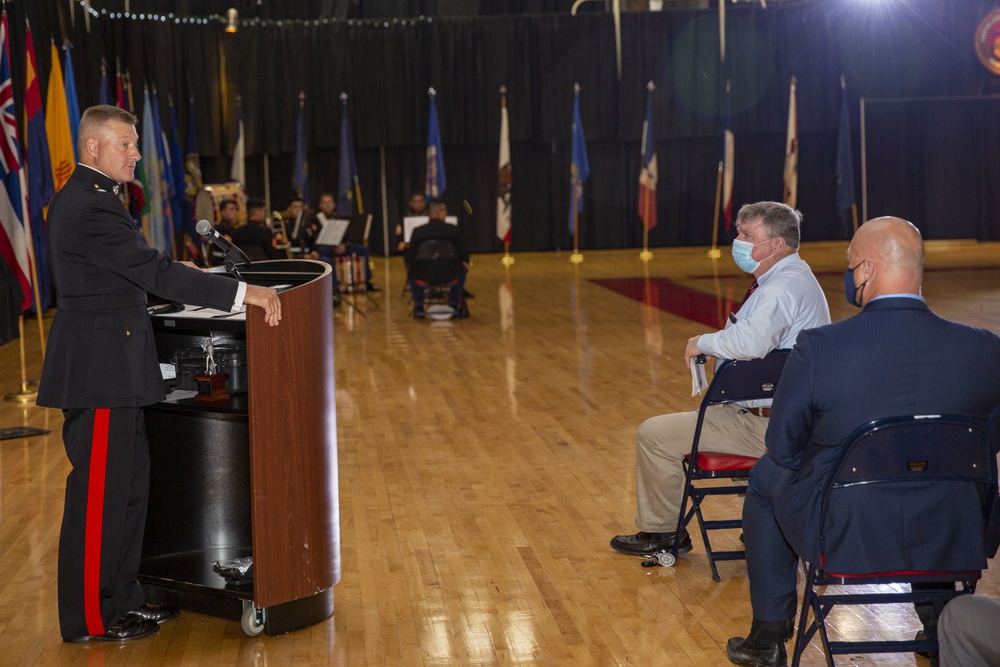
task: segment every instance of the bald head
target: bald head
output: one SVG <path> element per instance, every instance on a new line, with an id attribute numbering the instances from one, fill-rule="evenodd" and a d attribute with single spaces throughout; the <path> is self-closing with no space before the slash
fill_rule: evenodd
<path id="1" fill-rule="evenodd" d="M 922 277 L 924 252 L 920 232 L 908 221 L 893 217 L 881 217 L 866 222 L 855 235 L 848 249 L 848 266 L 854 270 L 854 284 L 860 291 L 859 298 L 862 306 L 878 295 L 905 293 L 919 294 Z"/>

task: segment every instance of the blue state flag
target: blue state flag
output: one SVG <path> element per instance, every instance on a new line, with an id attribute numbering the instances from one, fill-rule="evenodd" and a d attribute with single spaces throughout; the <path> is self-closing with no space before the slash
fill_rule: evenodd
<path id="1" fill-rule="evenodd" d="M 64 72 L 64 87 L 69 117 L 70 129 L 75 159 L 79 162 L 78 145 L 78 131 L 81 118 L 81 113 L 76 89 L 70 48 L 68 46 L 64 48 L 66 54 L 66 58 Z"/>
<path id="2" fill-rule="evenodd" d="M 304 94 L 300 94 L 300 98 L 296 129 L 295 150 L 294 150 L 292 183 L 294 192 L 300 197 L 307 206 L 309 202 L 308 165 L 308 159 L 305 135 L 304 102 Z"/>
<path id="3" fill-rule="evenodd" d="M 429 124 L 426 157 L 425 193 L 428 198 L 440 198 L 446 190 L 447 185 L 436 103 L 436 94 L 432 87 L 430 91 L 430 105 Z"/>
<path id="4" fill-rule="evenodd" d="M 101 78 L 99 90 L 99 104 L 115 106 L 115 98 L 108 78 L 106 62 L 102 56 L 101 71 Z"/>
<path id="5" fill-rule="evenodd" d="M 340 143 L 337 209 L 339 213 L 347 215 L 363 212 L 357 167 L 352 135 L 349 120 L 347 101 L 344 98 L 342 108 L 342 117 Z"/>
<path id="6" fill-rule="evenodd" d="M 571 190 L 569 217 L 569 228 L 572 233 L 575 228 L 576 217 L 583 210 L 583 183 L 589 178 L 590 170 L 585 138 L 579 110 L 579 90 L 577 89 L 574 95 L 572 126 Z"/>
<path id="7" fill-rule="evenodd" d="M 145 148 L 145 153 L 139 165 L 140 169 L 139 175 L 143 183 L 145 192 L 144 225 L 149 245 L 165 253 L 170 249 L 169 237 L 165 235 L 167 228 L 165 223 L 161 165 L 156 146 L 159 142 L 154 119 L 153 108 L 148 89 L 144 91 L 142 129 L 142 144 Z"/>
<path id="8" fill-rule="evenodd" d="M 157 93 L 154 85 L 152 92 L 152 111 L 155 135 L 156 153 L 160 168 L 162 205 L 164 216 L 164 232 L 167 248 L 163 251 L 170 255 L 172 253 L 175 226 L 172 200 L 174 195 L 173 178 L 169 151 L 166 141 L 166 137 L 160 117 Z"/>
<path id="9" fill-rule="evenodd" d="M 50 272 L 43 211 L 54 193 L 54 184 L 40 86 L 31 30 L 29 25 L 25 35 L 25 80 L 24 113 L 27 118 L 26 155 L 28 190 L 28 203 L 27 220 L 30 225 L 33 240 L 40 301 L 40 308 L 35 311 L 41 313 L 50 307 L 52 296 L 52 284 Z"/>
<path id="10" fill-rule="evenodd" d="M 836 170 L 837 187 L 836 192 L 836 204 L 842 220 L 855 204 L 853 161 L 851 142 L 850 120 L 845 80 L 841 76 L 841 105 L 837 157 Z"/>

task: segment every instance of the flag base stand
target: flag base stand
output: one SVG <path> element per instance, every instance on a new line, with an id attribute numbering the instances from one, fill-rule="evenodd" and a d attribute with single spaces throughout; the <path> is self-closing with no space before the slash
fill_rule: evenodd
<path id="1" fill-rule="evenodd" d="M 713 246 L 708 252 L 708 257 L 714 259 L 718 259 L 721 257 L 721 253 L 719 249 Z"/>
<path id="2" fill-rule="evenodd" d="M 579 264 L 583 262 L 583 255 L 577 251 L 574 251 L 570 256 L 570 262 L 574 264 Z"/>
<path id="3" fill-rule="evenodd" d="M 37 391 L 31 390 L 26 382 L 24 382 L 20 390 L 6 394 L 4 397 L 4 401 L 22 404 L 26 404 L 35 402 L 37 395 Z"/>
<path id="4" fill-rule="evenodd" d="M 509 254 L 505 254 L 501 259 L 501 262 L 504 267 L 509 267 L 515 263 L 515 258 Z"/>
<path id="5" fill-rule="evenodd" d="M 639 255 L 639 259 L 644 262 L 649 262 L 653 257 L 653 253 L 647 249 L 643 249 Z"/>

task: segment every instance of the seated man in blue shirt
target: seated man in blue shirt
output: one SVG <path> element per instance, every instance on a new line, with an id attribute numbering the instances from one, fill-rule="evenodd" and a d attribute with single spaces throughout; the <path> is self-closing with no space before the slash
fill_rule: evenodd
<path id="1" fill-rule="evenodd" d="M 690 338 L 684 353 L 685 368 L 700 353 L 720 359 L 760 359 L 776 348 L 791 348 L 800 330 L 830 323 L 830 314 L 824 293 L 807 263 L 799 257 L 801 213 L 780 202 L 759 202 L 741 207 L 735 224 L 739 232 L 732 249 L 734 261 L 744 271 L 755 277 L 738 311 L 728 319 L 723 330 Z M 637 534 L 614 536 L 610 547 L 628 555 L 644 556 L 673 548 L 676 539 L 681 554 L 691 551 L 691 540 L 686 531 L 675 536 L 685 480 L 681 462 L 690 452 L 698 415 L 696 411 L 655 416 L 645 421 L 636 432 Z M 764 437 L 770 413 L 769 400 L 750 404 L 734 403 L 715 406 L 706 412 L 700 445 L 702 451 L 758 457 L 765 453 Z"/>
<path id="2" fill-rule="evenodd" d="M 424 289 L 418 286 L 412 275 L 412 268 L 422 242 L 437 239 L 449 241 L 455 246 L 457 256 L 462 263 L 457 282 L 450 287 L 449 304 L 456 312 L 462 313 L 462 298 L 466 276 L 470 266 L 469 255 L 461 243 L 460 231 L 457 226 L 446 222 L 447 212 L 447 205 L 441 199 L 433 199 L 428 202 L 429 222 L 414 229 L 409 243 L 404 252 L 404 257 L 410 270 L 409 282 L 414 305 L 414 314 L 419 320 L 424 314 Z"/>

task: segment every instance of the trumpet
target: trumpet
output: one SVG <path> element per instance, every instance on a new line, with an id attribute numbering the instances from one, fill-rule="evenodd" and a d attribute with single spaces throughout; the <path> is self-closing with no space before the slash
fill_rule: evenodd
<path id="1" fill-rule="evenodd" d="M 276 210 L 272 212 L 271 224 L 272 242 L 273 247 L 279 250 L 284 250 L 288 258 L 292 259 L 292 245 L 291 240 L 288 235 L 283 217 L 279 211 Z"/>

